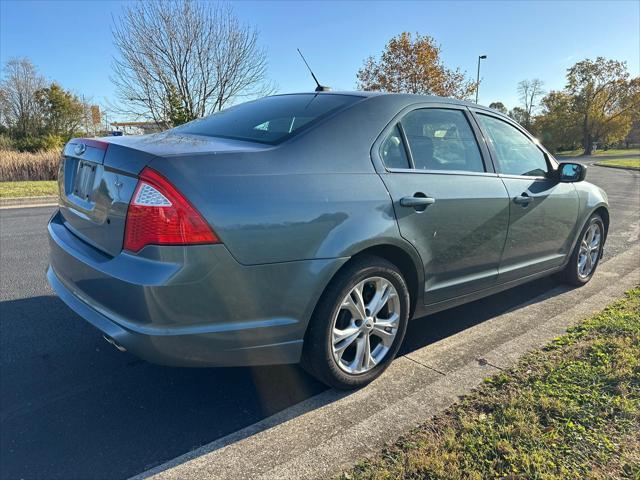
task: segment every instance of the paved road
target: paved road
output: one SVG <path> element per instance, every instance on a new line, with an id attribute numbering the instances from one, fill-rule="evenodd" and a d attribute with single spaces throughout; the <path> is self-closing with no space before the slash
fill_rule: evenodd
<path id="1" fill-rule="evenodd" d="M 322 391 L 324 387 L 295 366 L 197 370 L 160 367 L 145 363 L 126 353 L 118 352 L 101 339 L 99 334 L 69 310 L 52 293 L 44 279 L 47 256 L 45 226 L 52 208 L 0 210 L 0 478 L 126 478 L 257 421 Z M 520 305 L 556 286 L 554 279 L 543 279 L 507 292 L 412 323 L 403 348 L 404 353 L 444 338 Z M 589 179 L 609 191 L 612 213 L 612 224 L 605 260 L 626 250 L 630 244 L 637 242 L 640 231 L 640 173 L 594 167 L 589 170 Z"/>

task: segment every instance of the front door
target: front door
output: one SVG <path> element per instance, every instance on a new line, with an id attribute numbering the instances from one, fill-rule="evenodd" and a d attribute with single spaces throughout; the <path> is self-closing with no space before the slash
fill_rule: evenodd
<path id="1" fill-rule="evenodd" d="M 549 158 L 536 142 L 515 125 L 497 117 L 475 111 L 475 115 L 489 143 L 489 147 L 494 158 L 498 172 L 508 191 L 510 199 L 510 220 L 509 231 L 501 264 L 499 282 L 505 282 L 537 273 L 562 265 L 570 253 L 575 231 L 579 207 L 578 195 L 572 183 L 559 183 L 551 175 L 553 167 Z"/>
<path id="2" fill-rule="evenodd" d="M 489 287 L 497 281 L 499 263 L 508 228 L 509 202 L 504 184 L 493 171 L 489 160 L 486 168 L 484 158 L 489 159 L 486 147 L 480 148 L 466 109 L 446 108 L 419 108 L 411 111 L 390 127 L 377 152 L 387 169 L 381 176 L 392 197 L 401 235 L 415 247 L 423 261 L 425 276 L 425 304 L 432 304 Z"/>

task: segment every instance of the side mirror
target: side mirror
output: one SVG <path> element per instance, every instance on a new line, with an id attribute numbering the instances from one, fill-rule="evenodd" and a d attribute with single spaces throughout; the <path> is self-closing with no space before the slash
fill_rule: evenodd
<path id="1" fill-rule="evenodd" d="M 585 180 L 587 168 L 584 164 L 565 162 L 560 164 L 557 171 L 558 173 L 558 181 L 567 183 L 578 182 Z"/>

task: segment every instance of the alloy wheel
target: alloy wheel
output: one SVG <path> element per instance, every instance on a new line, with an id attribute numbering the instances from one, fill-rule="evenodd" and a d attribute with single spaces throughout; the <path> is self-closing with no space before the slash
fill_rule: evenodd
<path id="1" fill-rule="evenodd" d="M 393 344 L 398 331 L 400 319 L 400 299 L 396 290 L 392 283 L 383 277 L 370 277 L 356 284 L 344 298 L 333 320 L 332 335 L 332 345 L 333 357 L 339 368 L 350 374 L 359 374 L 364 373 L 372 369 L 384 359 Z"/>
<path id="2" fill-rule="evenodd" d="M 595 268 L 599 259 L 602 236 L 602 232 L 599 223 L 592 223 L 586 231 L 581 242 L 578 257 L 577 266 L 578 276 L 583 279 L 589 277 Z"/>

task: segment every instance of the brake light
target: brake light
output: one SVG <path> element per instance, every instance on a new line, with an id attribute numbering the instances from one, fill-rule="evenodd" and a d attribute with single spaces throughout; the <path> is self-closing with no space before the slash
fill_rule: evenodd
<path id="1" fill-rule="evenodd" d="M 123 248 L 128 251 L 137 252 L 147 245 L 184 245 L 220 243 L 219 239 L 201 215 L 177 189 L 163 176 L 148 166 L 140 174 L 139 180 L 128 208 Z"/>

